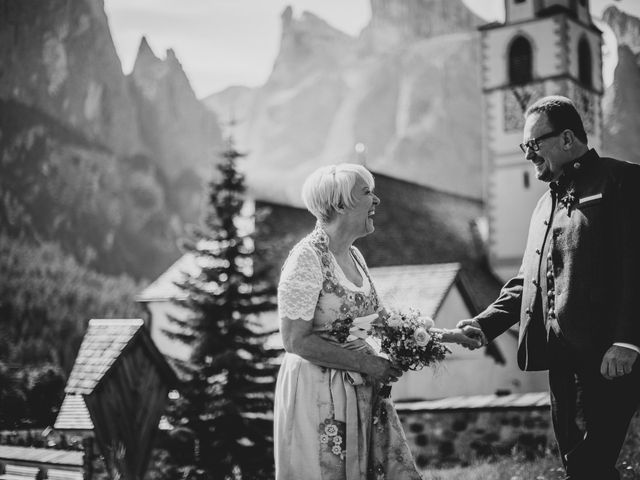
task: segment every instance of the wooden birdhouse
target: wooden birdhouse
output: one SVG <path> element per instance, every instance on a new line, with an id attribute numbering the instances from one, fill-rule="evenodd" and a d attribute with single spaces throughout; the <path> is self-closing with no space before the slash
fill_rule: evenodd
<path id="1" fill-rule="evenodd" d="M 68 398 L 76 398 L 81 394 L 93 425 L 94 435 L 108 471 L 113 479 L 140 480 L 146 471 L 153 443 L 169 390 L 177 384 L 176 375 L 155 345 L 141 319 L 94 319 L 90 322 L 65 389 Z"/>

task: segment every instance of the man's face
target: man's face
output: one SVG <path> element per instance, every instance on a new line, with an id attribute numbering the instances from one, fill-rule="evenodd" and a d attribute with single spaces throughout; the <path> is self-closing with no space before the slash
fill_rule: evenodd
<path id="1" fill-rule="evenodd" d="M 562 148 L 562 136 L 559 131 L 558 134 L 536 141 L 540 150 L 536 151 L 530 147 L 526 148 L 525 158 L 533 163 L 535 170 L 537 179 L 546 182 L 556 181 L 562 172 L 562 166 L 567 163 L 570 159 L 567 154 Z M 538 114 L 534 113 L 526 118 L 523 133 L 523 144 L 547 134 L 555 131 L 549 123 L 546 114 L 542 113 Z"/>

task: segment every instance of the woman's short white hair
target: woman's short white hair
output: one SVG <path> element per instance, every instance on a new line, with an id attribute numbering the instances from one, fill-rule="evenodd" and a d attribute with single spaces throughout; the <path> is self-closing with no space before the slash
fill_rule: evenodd
<path id="1" fill-rule="evenodd" d="M 359 176 L 372 191 L 375 185 L 373 176 L 364 166 L 357 164 L 343 163 L 341 164 L 324 166 L 319 168 L 309 175 L 302 186 L 302 198 L 308 210 L 321 222 L 325 223 L 330 221 L 337 209 L 354 207 L 355 201 L 352 190 Z"/>

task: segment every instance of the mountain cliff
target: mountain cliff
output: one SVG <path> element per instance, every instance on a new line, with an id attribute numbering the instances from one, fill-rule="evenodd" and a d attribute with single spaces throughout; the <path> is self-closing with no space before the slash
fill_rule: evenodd
<path id="1" fill-rule="evenodd" d="M 477 25 L 479 21 L 460 0 L 373 1 L 371 22 L 358 38 L 349 37 L 308 12 L 295 18 L 290 7 L 283 12 L 281 48 L 270 76 L 264 87 L 233 97 L 233 101 L 247 106 L 246 121 L 238 127 L 238 137 L 246 140 L 246 149 L 252 152 L 246 163 L 249 184 L 260 197 L 281 202 L 299 204 L 299 190 L 302 178 L 319 165 L 347 161 L 364 162 L 376 171 L 473 198 L 481 197 L 481 106 Z M 225 102 L 230 95 L 211 96 L 206 102 L 219 110 L 232 109 Z"/>
<path id="2" fill-rule="evenodd" d="M 216 115 L 211 112 L 196 97 L 186 75 L 173 50 L 167 50 L 165 59 L 161 60 L 154 54 L 145 37 L 140 44 L 133 70 L 129 77 L 132 84 L 143 142 L 168 176 L 172 179 L 191 171 L 206 179 L 211 173 L 211 163 L 216 153 L 214 148 L 222 144 L 222 138 Z"/>
<path id="3" fill-rule="evenodd" d="M 615 34 L 619 44 L 626 45 L 637 56 L 640 52 L 640 19 L 637 18 L 620 10 L 614 6 L 609 6 L 603 13 L 603 19 L 611 28 Z"/>
<path id="4" fill-rule="evenodd" d="M 371 20 L 369 24 L 362 32 L 362 40 L 368 43 L 372 48 L 385 50 L 399 42 L 413 41 L 417 38 L 427 38 L 454 33 L 467 32 L 472 28 L 485 22 L 471 12 L 461 1 L 423 0 L 371 0 Z"/>
<path id="5" fill-rule="evenodd" d="M 613 83 L 606 89 L 603 99 L 604 128 L 603 137 L 603 149 L 609 154 L 625 160 L 640 163 L 640 115 L 640 48 L 640 19 L 622 12 L 615 7 L 609 7 L 604 11 L 603 18 L 615 33 L 618 44 L 618 63 L 615 69 Z"/>
<path id="6" fill-rule="evenodd" d="M 0 232 L 23 244 L 31 242 L 56 242 L 65 253 L 71 254 L 84 266 L 109 274 L 117 275 L 125 273 L 137 278 L 157 276 L 176 256 L 176 226 L 172 220 L 172 198 L 164 174 L 147 158 L 142 156 L 120 157 L 47 114 L 13 100 L 0 100 L 0 189 Z"/>
<path id="7" fill-rule="evenodd" d="M 103 145 L 118 154 L 132 154 L 142 149 L 136 115 L 127 81 L 123 75 L 111 36 L 102 0 L 53 0 L 45 2 L 34 0 L 15 1 L 11 0 L 0 0 L 0 99 L 13 99 L 51 115 L 94 141 Z"/>
<path id="8" fill-rule="evenodd" d="M 169 50 L 165 60 L 158 59 L 143 39 L 134 70 L 129 77 L 124 75 L 111 36 L 102 0 L 52 0 L 48 2 L 0 0 L 0 159 L 0 233 L 7 233 L 16 238 L 57 242 L 84 265 L 109 274 L 127 273 L 136 277 L 154 277 L 177 256 L 176 240 L 184 223 L 198 218 L 203 184 L 212 172 L 211 165 L 222 142 L 216 116 L 198 101 L 177 58 Z"/>

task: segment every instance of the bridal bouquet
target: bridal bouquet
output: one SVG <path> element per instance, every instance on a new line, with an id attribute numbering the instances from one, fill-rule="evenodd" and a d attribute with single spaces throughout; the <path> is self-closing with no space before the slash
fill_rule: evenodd
<path id="1" fill-rule="evenodd" d="M 377 320 L 373 322 L 368 333 L 380 342 L 382 352 L 388 355 L 389 360 L 405 372 L 409 370 L 418 370 L 426 366 L 432 365 L 443 360 L 450 351 L 442 342 L 442 333 L 430 330 L 435 325 L 431 318 L 421 316 L 418 310 L 410 309 L 407 313 L 392 309 L 388 312 L 381 311 Z M 390 386 L 388 391 L 384 392 L 387 396 L 390 392 Z"/>

